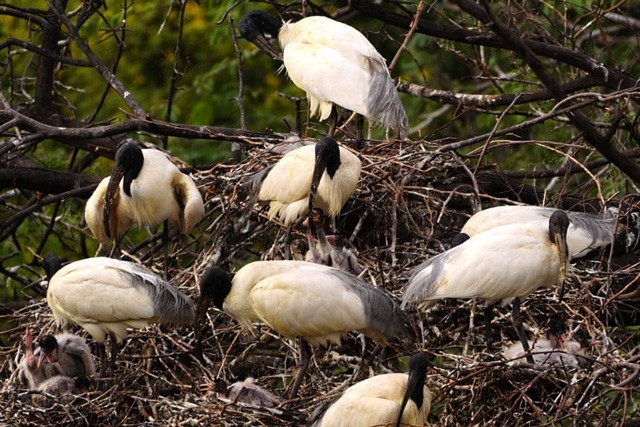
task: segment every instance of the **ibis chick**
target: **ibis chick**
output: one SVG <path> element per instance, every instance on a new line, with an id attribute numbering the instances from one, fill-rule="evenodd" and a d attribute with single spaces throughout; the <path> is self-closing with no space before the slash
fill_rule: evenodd
<path id="1" fill-rule="evenodd" d="M 27 326 L 24 339 L 25 349 L 25 353 L 19 367 L 19 378 L 21 382 L 31 390 L 35 390 L 42 383 L 52 377 L 65 374 L 58 363 L 46 363 L 46 355 L 42 352 L 36 355 L 36 351 L 29 325 Z"/>
<path id="2" fill-rule="evenodd" d="M 95 374 L 96 370 L 92 354 L 84 339 L 73 334 L 67 333 L 56 335 L 46 335 L 40 340 L 39 349 L 35 352 L 42 352 L 50 363 L 58 363 L 66 376 L 73 377 L 90 377 Z"/>
<path id="3" fill-rule="evenodd" d="M 407 326 L 408 319 L 395 302 L 385 293 L 350 274 L 332 267 L 301 261 L 257 261 L 245 265 L 232 278 L 225 272 L 214 267 L 205 274 L 200 283 L 200 300 L 196 328 L 201 327 L 206 310 L 211 303 L 233 317 L 247 330 L 254 331 L 253 321 L 265 323 L 285 337 L 300 339 L 300 368 L 291 390 L 291 397 L 296 395 L 309 362 L 310 350 L 308 343 L 315 346 L 330 342 L 339 344 L 341 335 L 353 330 L 361 332 L 386 346 L 393 341 L 407 342 L 412 339 Z M 200 337 L 200 332 L 196 329 L 196 339 Z"/>
<path id="4" fill-rule="evenodd" d="M 248 377 L 243 381 L 239 381 L 229 385 L 221 378 L 215 379 L 213 383 L 204 383 L 201 390 L 208 391 L 214 390 L 222 400 L 234 403 L 241 403 L 253 406 L 264 407 L 276 407 L 281 404 L 280 400 L 270 393 L 257 385 L 254 378 Z"/>

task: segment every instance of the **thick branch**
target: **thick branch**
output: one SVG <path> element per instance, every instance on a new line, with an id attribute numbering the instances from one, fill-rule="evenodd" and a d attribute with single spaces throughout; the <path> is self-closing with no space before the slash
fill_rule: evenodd
<path id="1" fill-rule="evenodd" d="M 55 68 L 57 61 L 49 56 L 40 56 L 38 64 L 37 77 L 35 87 L 35 98 L 34 111 L 37 118 L 48 118 L 52 113 L 54 74 Z M 59 50 L 58 45 L 58 41 L 60 34 L 60 26 L 59 22 L 55 17 L 55 10 L 65 11 L 67 0 L 52 0 L 50 3 L 50 8 L 47 14 L 47 20 L 44 26 L 42 46 L 42 50 L 52 52 L 56 54 Z"/>
<path id="2" fill-rule="evenodd" d="M 73 128 L 58 126 L 50 126 L 13 110 L 0 110 L 0 125 L 15 119 L 14 125 L 21 129 L 40 134 L 49 138 L 57 139 L 74 146 L 78 146 L 78 139 L 93 139 L 124 135 L 131 132 L 144 131 L 159 135 L 227 141 L 232 142 L 242 142 L 255 145 L 262 145 L 266 142 L 276 144 L 284 141 L 284 136 L 276 134 L 270 135 L 243 130 L 211 126 L 201 126 L 178 124 L 155 120 L 136 118 L 118 124 L 83 128 Z M 106 148 L 105 153 L 114 150 L 115 144 L 113 146 Z"/>
<path id="3" fill-rule="evenodd" d="M 493 107 L 523 104 L 551 99 L 553 96 L 549 90 L 543 89 L 528 93 L 489 95 L 464 94 L 448 91 L 436 90 L 410 83 L 400 83 L 397 85 L 398 91 L 436 101 L 440 103 L 468 106 L 469 107 Z M 593 86 L 598 84 L 597 80 L 592 76 L 586 76 L 566 83 L 562 86 L 566 93 L 576 92 Z"/>
<path id="4" fill-rule="evenodd" d="M 9 188 L 16 188 L 29 190 L 49 194 L 58 194 L 82 187 L 86 188 L 98 184 L 101 178 L 84 174 L 65 172 L 60 172 L 37 168 L 10 168 L 0 168 L 0 189 Z M 87 198 L 90 196 L 93 189 L 89 188 L 86 193 L 77 194 L 78 197 Z"/>
<path id="5" fill-rule="evenodd" d="M 129 92 L 119 80 L 103 62 L 93 52 L 80 36 L 77 30 L 66 15 L 63 10 L 52 5 L 52 9 L 60 20 L 64 23 L 73 39 L 88 59 L 103 77 L 128 105 L 136 116 L 142 117 L 146 115 L 144 110 L 131 92 Z"/>

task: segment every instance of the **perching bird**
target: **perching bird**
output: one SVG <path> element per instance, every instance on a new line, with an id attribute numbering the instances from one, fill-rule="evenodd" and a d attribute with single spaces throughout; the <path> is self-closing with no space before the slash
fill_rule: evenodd
<path id="1" fill-rule="evenodd" d="M 616 219 L 607 213 L 599 215 L 577 212 L 565 211 L 570 221 L 567 233 L 567 242 L 569 254 L 571 259 L 583 257 L 592 250 L 612 244 L 614 240 L 614 234 L 616 226 Z M 510 224 L 519 224 L 531 222 L 546 224 L 553 213 L 559 209 L 536 206 L 500 206 L 483 210 L 471 216 L 462 229 L 460 235 L 456 237 L 457 241 L 463 241 L 465 236 L 470 237 L 493 228 Z"/>
<path id="2" fill-rule="evenodd" d="M 566 339 L 566 328 L 563 321 L 556 317 L 552 317 L 549 322 L 548 339 L 539 338 L 529 343 L 535 366 L 555 366 L 576 368 L 580 366 L 584 352 L 579 342 Z M 521 365 L 524 361 L 525 353 L 521 342 L 517 342 L 503 351 L 503 356 L 508 360 L 511 365 Z"/>
<path id="3" fill-rule="evenodd" d="M 42 353 L 50 363 L 58 363 L 66 376 L 73 377 L 89 377 L 95 374 L 96 370 L 92 354 L 84 339 L 73 334 L 67 333 L 56 335 L 45 335 L 40 341 L 39 347 L 36 351 L 36 354 Z"/>
<path id="4" fill-rule="evenodd" d="M 117 150 L 114 170 L 111 176 L 103 179 L 87 202 L 85 209 L 85 219 L 94 236 L 102 243 L 112 238 L 119 238 L 134 224 L 141 226 L 155 226 L 167 220 L 170 227 L 177 228 L 186 236 L 204 215 L 204 203 L 201 195 L 192 179 L 178 170 L 165 153 L 154 149 L 142 149 L 134 142 L 126 142 Z"/>
<path id="5" fill-rule="evenodd" d="M 32 399 L 33 403 L 40 406 L 51 406 L 56 400 L 60 400 L 64 403 L 66 403 L 65 399 L 61 399 L 59 398 L 67 397 L 74 398 L 70 395 L 76 395 L 85 392 L 89 389 L 90 383 L 89 378 L 80 376 L 76 378 L 64 375 L 57 375 L 46 380 L 37 386 L 36 390 L 42 393 L 41 395 L 33 394 Z M 50 397 L 52 396 L 59 399 L 54 400 Z"/>
<path id="6" fill-rule="evenodd" d="M 229 385 L 223 379 L 219 378 L 215 379 L 213 383 L 207 382 L 200 387 L 204 391 L 209 391 L 214 390 L 221 399 L 234 403 L 243 403 L 249 405 L 263 407 L 276 407 L 281 404 L 280 400 L 272 394 L 258 386 L 255 382 L 254 378 L 248 377 L 243 381 L 239 381 Z"/>
<path id="7" fill-rule="evenodd" d="M 406 316 L 392 299 L 380 290 L 350 274 L 334 268 L 302 261 L 258 261 L 247 264 L 236 273 L 233 279 L 225 272 L 213 267 L 205 274 L 200 283 L 200 296 L 195 337 L 199 342 L 204 315 L 211 302 L 219 309 L 234 317 L 246 330 L 254 331 L 253 321 L 265 323 L 287 338 L 300 338 L 300 368 L 290 395 L 295 396 L 309 362 L 310 352 L 307 342 L 314 346 L 331 342 L 340 344 L 340 336 L 354 329 L 385 345 L 393 341 L 405 343 L 411 340 Z"/>
<path id="8" fill-rule="evenodd" d="M 129 262 L 103 257 L 90 258 L 70 263 L 58 270 L 60 263 L 55 255 L 50 254 L 42 261 L 49 278 L 47 294 L 47 303 L 52 310 L 57 324 L 63 326 L 68 323 L 74 323 L 85 329 L 98 344 L 101 355 L 103 376 L 106 362 L 104 343 L 107 333 L 111 339 L 111 362 L 109 370 L 112 374 L 115 368 L 115 359 L 118 346 L 128 335 L 127 328 L 142 328 L 151 323 L 168 323 L 181 324 L 193 322 L 195 312 L 193 303 L 190 298 L 143 266 Z"/>
<path id="9" fill-rule="evenodd" d="M 269 218 L 279 216 L 286 226 L 290 226 L 300 217 L 308 213 L 310 205 L 321 209 L 334 218 L 338 216 L 342 208 L 357 186 L 361 170 L 361 160 L 346 148 L 338 146 L 336 140 L 330 137 L 325 137 L 319 143 L 304 146 L 286 153 L 277 163 L 252 177 L 250 185 L 253 196 L 250 206 L 256 201 L 270 203 Z"/>
<path id="10" fill-rule="evenodd" d="M 408 130 L 408 119 L 384 59 L 363 34 L 349 25 L 321 16 L 311 16 L 294 23 L 285 22 L 263 11 L 256 10 L 248 13 L 240 20 L 238 27 L 243 37 L 255 44 L 276 60 L 282 59 L 288 74 L 294 84 L 305 91 L 310 105 L 310 116 L 319 113 L 321 121 L 333 114 L 334 119 L 331 134 L 335 125 L 336 114 L 333 110 L 333 104 L 362 115 L 372 121 L 395 130 L 401 139 L 406 138 Z M 268 36 L 278 38 L 283 56 L 269 43 Z"/>
<path id="11" fill-rule="evenodd" d="M 321 418 L 313 423 L 311 427 L 359 427 L 400 425 L 423 426 L 430 411 L 432 397 L 429 389 L 425 384 L 425 377 L 429 362 L 423 353 L 417 353 L 410 358 L 408 374 L 394 373 L 378 375 L 360 382 L 348 388 L 325 412 Z"/>
<path id="12" fill-rule="evenodd" d="M 528 342 L 522 326 L 519 307 L 520 300 L 542 286 L 551 286 L 563 283 L 568 265 L 566 236 L 570 220 L 563 211 L 555 211 L 545 225 L 537 222 L 507 225 L 488 230 L 478 234 L 459 245 L 430 259 L 418 267 L 406 287 L 402 302 L 402 308 L 429 300 L 448 298 L 482 298 L 490 301 L 513 300 L 513 322 L 525 350 L 528 350 Z"/>
<path id="13" fill-rule="evenodd" d="M 22 384 L 26 385 L 31 390 L 35 390 L 43 382 L 52 377 L 65 374 L 58 363 L 47 363 L 45 353 L 35 354 L 36 350 L 34 344 L 32 335 L 29 326 L 27 326 L 24 339 L 25 349 L 25 355 L 20 363 L 19 378 Z"/>

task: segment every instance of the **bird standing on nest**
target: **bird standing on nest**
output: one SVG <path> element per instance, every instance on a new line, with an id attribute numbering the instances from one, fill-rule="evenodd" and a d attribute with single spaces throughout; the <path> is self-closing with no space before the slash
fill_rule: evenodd
<path id="1" fill-rule="evenodd" d="M 406 345 L 412 340 L 408 327 L 408 319 L 393 300 L 379 289 L 366 283 L 352 275 L 334 268 L 302 261 L 257 261 L 245 265 L 232 278 L 225 272 L 214 267 L 205 274 L 200 283 L 200 298 L 195 329 L 196 342 L 200 341 L 202 324 L 208 307 L 211 303 L 233 317 L 247 330 L 254 331 L 253 321 L 265 323 L 287 338 L 299 338 L 300 348 L 299 371 L 291 390 L 291 397 L 296 395 L 310 359 L 310 345 L 322 345 L 328 342 L 339 344 L 341 335 L 356 329 L 385 346 L 395 341 Z"/>
<path id="2" fill-rule="evenodd" d="M 49 279 L 47 294 L 47 302 L 53 313 L 58 326 L 63 326 L 69 323 L 77 324 L 87 331 L 98 344 L 102 365 L 102 376 L 106 370 L 106 358 L 104 343 L 107 333 L 111 339 L 111 361 L 108 373 L 113 374 L 118 347 L 128 334 L 127 328 L 142 328 L 152 323 L 191 324 L 194 319 L 195 312 L 193 303 L 189 297 L 145 267 L 129 262 L 103 257 L 89 258 L 71 263 L 61 268 L 61 262 L 55 255 L 49 253 L 42 262 Z"/>
<path id="3" fill-rule="evenodd" d="M 427 301 L 446 298 L 480 298 L 491 301 L 512 301 L 513 309 L 512 319 L 525 351 L 529 350 L 528 341 L 523 329 L 520 311 L 520 298 L 527 296 L 541 286 L 551 286 L 563 283 L 568 266 L 568 252 L 566 238 L 569 220 L 564 211 L 555 211 L 545 225 L 538 222 L 502 226 L 480 233 L 443 253 L 430 259 L 418 267 L 406 287 L 402 301 L 402 308 Z M 490 318 L 487 312 L 487 334 L 490 338 Z M 528 353 L 527 360 L 533 364 L 533 358 Z"/>
<path id="4" fill-rule="evenodd" d="M 116 153 L 115 165 L 111 176 L 103 179 L 87 202 L 85 209 L 85 219 L 94 236 L 102 243 L 113 238 L 118 239 L 134 224 L 141 226 L 155 226 L 167 220 L 170 227 L 179 229 L 184 235 L 188 235 L 192 229 L 204 216 L 204 203 L 201 195 L 192 179 L 178 170 L 165 153 L 154 149 L 141 149 L 135 142 L 127 142 L 119 147 Z"/>
<path id="5" fill-rule="evenodd" d="M 276 60 L 282 60 L 289 76 L 294 84 L 306 92 L 312 117 L 319 112 L 320 120 L 324 120 L 331 115 L 333 119 L 329 135 L 334 135 L 337 117 L 333 103 L 361 115 L 370 120 L 397 131 L 400 139 L 405 139 L 408 132 L 408 119 L 384 58 L 362 33 L 350 26 L 326 17 L 318 16 L 306 17 L 295 23 L 285 22 L 261 10 L 248 12 L 240 21 L 238 27 L 243 37 L 256 45 Z M 282 55 L 269 43 L 268 36 L 279 39 Z M 359 122 L 357 140 L 359 145 L 362 140 L 362 126 Z"/>

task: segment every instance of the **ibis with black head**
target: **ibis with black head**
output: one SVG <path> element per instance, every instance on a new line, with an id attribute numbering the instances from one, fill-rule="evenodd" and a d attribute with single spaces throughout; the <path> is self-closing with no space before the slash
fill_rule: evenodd
<path id="1" fill-rule="evenodd" d="M 417 268 L 404 290 L 402 307 L 419 304 L 426 301 L 447 298 L 481 298 L 492 302 L 499 301 L 512 301 L 513 309 L 513 322 L 524 348 L 528 352 L 528 341 L 524 332 L 520 312 L 520 298 L 525 297 L 540 287 L 562 284 L 568 268 L 568 252 L 566 238 L 569 220 L 565 212 L 556 210 L 550 217 L 546 224 L 535 222 L 507 225 L 489 230 L 474 236 L 457 246 L 428 260 Z M 533 359 L 528 355 L 528 360 L 533 364 Z M 487 333 L 491 324 L 487 323 Z"/>
<path id="2" fill-rule="evenodd" d="M 41 352 L 50 363 L 58 363 L 66 376 L 73 377 L 90 377 L 94 375 L 96 371 L 95 364 L 91 352 L 84 339 L 76 335 L 68 333 L 54 335 L 47 334 L 41 339 L 36 353 Z"/>
<path id="3" fill-rule="evenodd" d="M 111 175 L 103 179 L 87 202 L 85 209 L 85 219 L 94 236 L 102 243 L 110 239 L 121 237 L 132 225 L 145 226 L 154 226 L 167 221 L 170 227 L 178 229 L 187 236 L 204 215 L 204 204 L 203 199 L 194 182 L 190 177 L 184 174 L 171 162 L 166 154 L 156 149 L 141 149 L 135 142 L 126 142 L 116 151 L 115 166 Z"/>
<path id="4" fill-rule="evenodd" d="M 270 204 L 269 217 L 273 219 L 276 215 L 289 227 L 299 218 L 305 215 L 314 207 L 321 209 L 333 218 L 337 217 L 346 202 L 357 187 L 361 171 L 361 161 L 357 156 L 347 149 L 338 145 L 337 141 L 330 137 L 326 137 L 317 143 L 303 146 L 287 153 L 275 164 L 252 177 L 250 184 L 253 194 L 252 201 L 266 202 Z"/>
<path id="5" fill-rule="evenodd" d="M 408 119 L 394 83 L 391 77 L 384 58 L 361 32 L 348 25 L 323 16 L 310 16 L 295 22 L 284 22 L 264 11 L 254 10 L 243 16 L 238 27 L 243 37 L 256 45 L 276 60 L 282 60 L 289 76 L 295 85 L 306 92 L 311 116 L 319 113 L 321 121 L 333 114 L 332 134 L 338 117 L 333 108 L 334 104 L 359 114 L 374 122 L 395 130 L 401 139 L 406 138 L 408 131 Z M 278 38 L 282 55 L 270 44 L 268 37 Z M 359 128 L 358 142 L 363 139 Z"/>
<path id="6" fill-rule="evenodd" d="M 191 324 L 194 320 L 195 310 L 194 305 L 189 297 L 145 267 L 134 263 L 105 257 L 88 258 L 71 263 L 61 268 L 60 259 L 49 253 L 42 262 L 49 279 L 47 294 L 47 302 L 53 313 L 57 324 L 63 326 L 69 323 L 78 325 L 87 331 L 98 344 L 102 365 L 102 374 L 105 374 L 106 356 L 104 345 L 105 338 L 109 334 L 111 341 L 111 360 L 108 374 L 113 374 L 118 347 L 128 335 L 127 328 L 143 328 L 152 323 Z"/>
<path id="7" fill-rule="evenodd" d="M 291 390 L 291 397 L 296 395 L 309 362 L 310 354 L 309 345 L 322 345 L 330 342 L 339 344 L 341 336 L 352 330 L 359 331 L 385 346 L 396 342 L 406 346 L 412 339 L 408 326 L 409 320 L 392 298 L 377 288 L 344 271 L 335 268 L 303 261 L 258 261 L 247 264 L 232 277 L 220 269 L 212 268 L 205 274 L 200 283 L 200 298 L 196 323 L 196 342 L 200 339 L 202 325 L 206 311 L 211 303 L 233 317 L 247 330 L 254 331 L 253 322 L 265 323 L 286 338 L 300 338 L 300 368 Z"/>
<path id="8" fill-rule="evenodd" d="M 429 389 L 425 384 L 425 378 L 429 363 L 424 353 L 416 353 L 410 358 L 408 374 L 392 373 L 379 375 L 369 378 L 350 387 L 326 410 L 318 420 L 313 423 L 311 427 L 367 427 L 381 425 L 403 425 L 420 426 L 424 425 L 430 410 L 432 397 Z"/>
<path id="9" fill-rule="evenodd" d="M 564 211 L 569 219 L 569 226 L 567 232 L 567 239 L 568 253 L 571 259 L 581 258 L 593 250 L 613 244 L 616 225 L 616 218 L 607 212 L 599 215 L 569 211 Z M 471 216 L 464 225 L 456 241 L 463 241 L 468 238 L 488 230 L 510 224 L 537 223 L 546 224 L 551 216 L 560 209 L 547 207 L 514 205 L 512 206 L 501 206 L 485 209 Z"/>

